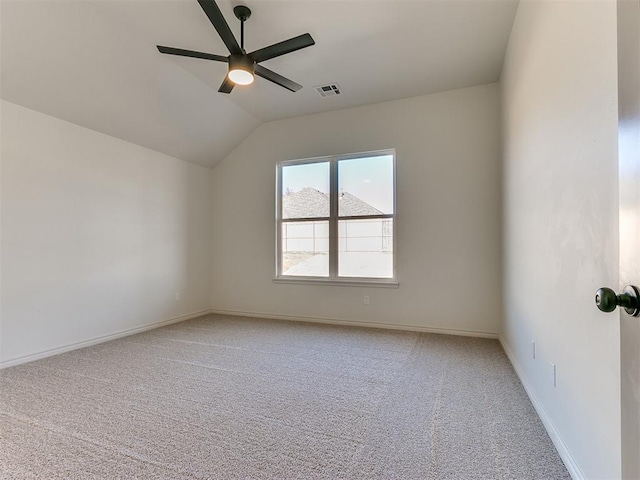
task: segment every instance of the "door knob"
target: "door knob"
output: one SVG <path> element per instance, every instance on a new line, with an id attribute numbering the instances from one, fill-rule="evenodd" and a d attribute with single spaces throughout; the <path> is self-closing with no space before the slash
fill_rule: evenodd
<path id="1" fill-rule="evenodd" d="M 595 298 L 595 302 L 598 308 L 604 312 L 613 312 L 618 306 L 623 307 L 627 314 L 634 316 L 640 316 L 640 292 L 637 287 L 630 285 L 626 286 L 621 294 L 616 294 L 614 290 L 604 287 L 599 289 L 596 293 Z"/>

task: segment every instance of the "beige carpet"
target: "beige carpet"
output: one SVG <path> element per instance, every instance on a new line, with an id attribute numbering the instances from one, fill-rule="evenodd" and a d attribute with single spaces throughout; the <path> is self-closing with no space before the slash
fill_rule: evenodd
<path id="1" fill-rule="evenodd" d="M 208 316 L 0 371 L 0 479 L 382 479 L 566 479 L 570 478 L 497 340 L 215 316 Z"/>

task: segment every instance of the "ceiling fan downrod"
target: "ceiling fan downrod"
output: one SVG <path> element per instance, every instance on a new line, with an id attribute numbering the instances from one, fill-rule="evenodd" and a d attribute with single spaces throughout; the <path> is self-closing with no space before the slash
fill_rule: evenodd
<path id="1" fill-rule="evenodd" d="M 236 17 L 240 20 L 241 24 L 241 48 L 244 53 L 244 22 L 250 18 L 251 14 L 251 10 L 247 7 L 243 5 L 237 5 L 233 10 Z"/>

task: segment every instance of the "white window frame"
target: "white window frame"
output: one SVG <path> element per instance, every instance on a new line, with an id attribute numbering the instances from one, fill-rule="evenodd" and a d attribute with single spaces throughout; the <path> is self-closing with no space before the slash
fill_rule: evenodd
<path id="1" fill-rule="evenodd" d="M 375 151 L 295 160 L 282 161 L 277 164 L 276 171 L 276 269 L 274 282 L 279 283 L 367 286 L 393 287 L 397 288 L 399 284 L 397 276 L 397 223 L 396 200 L 396 155 L 395 148 Z M 338 161 L 389 155 L 393 158 L 393 210 L 391 214 L 338 217 Z M 338 222 L 344 220 L 361 220 L 364 219 L 393 219 L 393 239 L 392 243 L 393 277 L 389 278 L 355 277 L 342 277 L 338 275 L 339 242 L 338 235 Z M 282 210 L 282 167 L 328 162 L 330 166 L 330 216 L 326 217 L 291 219 L 283 219 Z M 282 275 L 282 222 L 297 222 L 315 221 L 329 221 L 329 277 L 288 275 Z"/>

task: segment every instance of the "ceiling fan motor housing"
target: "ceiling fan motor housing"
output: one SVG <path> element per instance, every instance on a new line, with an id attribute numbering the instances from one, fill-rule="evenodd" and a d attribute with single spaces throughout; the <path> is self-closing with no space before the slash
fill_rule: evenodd
<path id="1" fill-rule="evenodd" d="M 233 54 L 229 56 L 229 71 L 238 69 L 247 71 L 254 75 L 255 63 L 251 56 L 246 54 Z"/>

